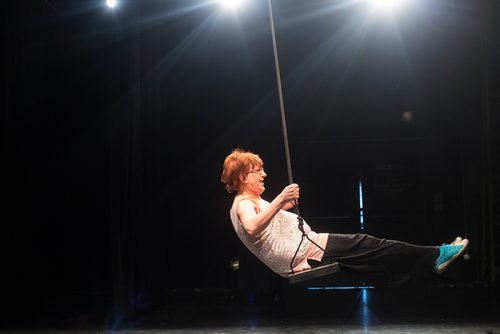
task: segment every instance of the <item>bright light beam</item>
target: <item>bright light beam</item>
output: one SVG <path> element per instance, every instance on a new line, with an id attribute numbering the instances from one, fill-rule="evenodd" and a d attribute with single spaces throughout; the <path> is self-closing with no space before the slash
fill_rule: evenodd
<path id="1" fill-rule="evenodd" d="M 390 13 L 394 12 L 398 10 L 404 5 L 406 1 L 404 0 L 369 0 L 368 2 L 370 3 L 374 11 L 381 12 Z"/>
<path id="2" fill-rule="evenodd" d="M 113 8 L 117 5 L 117 1 L 115 0 L 106 0 L 106 4 L 109 8 Z"/>
<path id="3" fill-rule="evenodd" d="M 246 0 L 218 0 L 218 1 L 224 9 L 229 10 L 236 10 L 242 7 L 244 4 Z"/>

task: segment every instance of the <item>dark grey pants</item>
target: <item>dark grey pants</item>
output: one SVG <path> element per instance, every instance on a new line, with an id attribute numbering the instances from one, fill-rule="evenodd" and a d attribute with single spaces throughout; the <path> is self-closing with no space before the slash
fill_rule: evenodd
<path id="1" fill-rule="evenodd" d="M 354 274 L 361 280 L 370 284 L 382 287 L 393 287 L 409 285 L 415 286 L 427 284 L 434 271 L 434 265 L 440 251 L 438 246 L 420 246 L 393 240 L 380 239 L 366 234 L 329 234 L 325 255 L 320 263 L 325 264 L 334 261 L 339 263 L 341 270 Z"/>

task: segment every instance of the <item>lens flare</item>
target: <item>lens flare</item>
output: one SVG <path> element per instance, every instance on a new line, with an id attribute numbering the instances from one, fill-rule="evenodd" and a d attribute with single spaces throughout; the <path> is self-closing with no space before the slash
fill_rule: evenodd
<path id="1" fill-rule="evenodd" d="M 244 5 L 245 1 L 246 0 L 220 0 L 218 1 L 224 9 L 231 10 L 236 10 L 240 8 Z"/>
<path id="2" fill-rule="evenodd" d="M 384 12 L 392 12 L 396 11 L 401 8 L 404 4 L 406 0 L 370 0 L 369 2 L 371 3 L 372 7 L 375 11 Z"/>
<path id="3" fill-rule="evenodd" d="M 109 8 L 113 8 L 117 5 L 117 1 L 115 0 L 106 0 L 106 4 Z"/>

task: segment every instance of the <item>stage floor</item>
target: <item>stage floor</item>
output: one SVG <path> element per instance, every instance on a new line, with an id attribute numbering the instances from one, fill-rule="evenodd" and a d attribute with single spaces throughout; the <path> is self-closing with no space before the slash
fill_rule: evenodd
<path id="1" fill-rule="evenodd" d="M 284 293 L 273 295 L 237 295 L 229 291 L 213 290 L 175 291 L 170 296 L 170 303 L 153 311 L 146 312 L 118 323 L 112 323 L 109 319 L 98 319 L 89 314 L 81 314 L 43 328 L 1 330 L 0 333 L 58 333 L 62 334 L 77 333 L 202 333 L 484 333 L 500 333 L 500 316 L 497 290 L 489 288 L 455 288 L 420 290 L 382 290 L 366 288 L 355 288 L 323 290 L 315 290 L 300 288 L 291 288 Z"/>
<path id="2" fill-rule="evenodd" d="M 375 289 L 349 289 L 345 290 L 325 290 L 309 291 L 299 290 L 287 300 L 274 300 L 247 302 L 242 305 L 241 301 L 225 306 L 215 299 L 191 304 L 185 301 L 150 315 L 139 317 L 121 325 L 123 330 L 138 330 L 162 333 L 496 333 L 500 333 L 500 312 L 489 290 L 465 290 L 459 289 L 436 291 L 379 291 Z"/>
<path id="3" fill-rule="evenodd" d="M 500 324 L 481 323 L 467 324 L 437 324 L 433 323 L 423 324 L 382 324 L 369 326 L 333 324 L 326 325 L 310 323 L 310 324 L 293 324 L 288 324 L 269 326 L 248 327 L 242 326 L 216 327 L 192 328 L 166 329 L 159 328 L 153 329 L 131 329 L 107 330 L 61 330 L 57 331 L 51 330 L 36 330 L 26 331 L 19 330 L 13 331 L 1 331 L 1 333 L 10 333 L 14 334 L 27 333 L 47 333 L 74 334 L 120 333 L 140 334 L 149 333 L 181 334 L 188 333 L 240 334 L 247 333 L 285 334 L 294 333 L 357 333 L 396 333 L 400 334 L 435 333 L 454 333 L 489 334 L 500 333 Z"/>

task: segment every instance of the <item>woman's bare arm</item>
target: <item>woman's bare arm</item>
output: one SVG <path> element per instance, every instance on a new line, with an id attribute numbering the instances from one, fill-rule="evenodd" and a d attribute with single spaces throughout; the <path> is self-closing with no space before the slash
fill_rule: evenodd
<path id="1" fill-rule="evenodd" d="M 243 200 L 236 206 L 236 211 L 241 222 L 246 231 L 251 235 L 256 235 L 266 228 L 276 214 L 282 209 L 286 207 L 290 208 L 290 204 L 299 198 L 299 190 L 298 185 L 292 184 L 284 188 L 284 189 L 264 210 L 257 210 L 256 206 L 257 204 L 248 199 Z"/>

